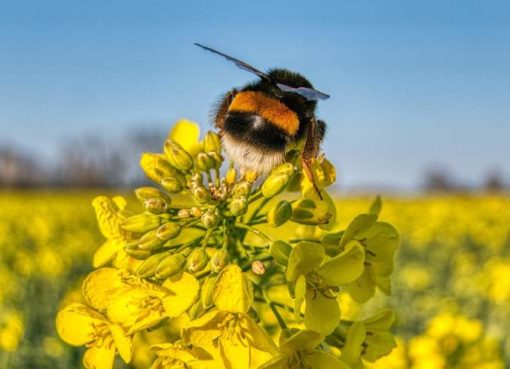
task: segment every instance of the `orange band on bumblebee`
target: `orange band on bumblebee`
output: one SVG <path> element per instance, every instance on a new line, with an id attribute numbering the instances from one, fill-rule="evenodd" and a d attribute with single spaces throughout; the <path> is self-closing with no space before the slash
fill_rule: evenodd
<path id="1" fill-rule="evenodd" d="M 299 120 L 297 114 L 280 101 L 267 96 L 261 92 L 249 91 L 239 92 L 234 98 L 229 107 L 229 111 L 245 112 L 250 113 L 255 113 L 259 115 L 263 118 L 284 131 L 288 135 L 294 135 L 297 133 L 299 126 Z"/>

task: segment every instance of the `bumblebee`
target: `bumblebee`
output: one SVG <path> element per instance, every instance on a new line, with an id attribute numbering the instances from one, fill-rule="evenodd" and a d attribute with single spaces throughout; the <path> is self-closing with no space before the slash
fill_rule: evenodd
<path id="1" fill-rule="evenodd" d="M 327 99 L 329 95 L 314 89 L 311 83 L 302 75 L 285 69 L 273 69 L 265 73 L 240 60 L 203 45 L 195 43 L 196 46 L 221 56 L 234 63 L 238 67 L 259 76 L 259 80 L 238 89 L 234 88 L 225 94 L 215 108 L 212 117 L 214 125 L 218 128 L 225 150 L 231 159 L 244 171 L 250 169 L 265 175 L 276 166 L 284 162 L 287 148 L 296 144 L 304 143 L 301 157 L 304 171 L 320 195 L 311 170 L 311 162 L 318 154 L 326 129 L 325 121 L 316 119 L 315 112 L 318 100 Z"/>

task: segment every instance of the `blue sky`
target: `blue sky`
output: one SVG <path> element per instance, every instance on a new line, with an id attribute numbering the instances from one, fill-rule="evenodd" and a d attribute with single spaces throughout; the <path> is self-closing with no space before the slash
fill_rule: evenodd
<path id="1" fill-rule="evenodd" d="M 328 123 L 329 131 L 323 148 L 338 166 L 340 184 L 347 187 L 358 185 L 382 185 L 409 189 L 419 184 L 423 170 L 441 164 L 459 178 L 472 183 L 480 182 L 489 170 L 498 169 L 510 180 L 510 4 L 504 1 L 386 1 L 382 0 L 298 1 L 95 1 L 3 1 L 0 6 L 0 143 L 16 144 L 49 158 L 63 140 L 97 131 L 115 139 L 116 133 L 141 125 L 168 127 L 180 116 L 197 120 L 205 129 L 210 106 L 222 92 L 252 80 L 252 76 L 223 60 L 192 45 L 201 42 L 243 59 L 262 70 L 279 65 L 305 74 L 317 88 L 331 94 L 331 99 L 320 103 L 318 115 Z"/>

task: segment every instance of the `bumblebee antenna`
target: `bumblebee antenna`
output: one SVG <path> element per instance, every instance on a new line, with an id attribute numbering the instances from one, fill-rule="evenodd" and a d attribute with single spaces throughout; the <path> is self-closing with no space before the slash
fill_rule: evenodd
<path id="1" fill-rule="evenodd" d="M 193 44 L 203 49 L 208 51 L 219 55 L 230 61 L 234 62 L 237 67 L 244 70 L 252 73 L 256 75 L 262 79 L 269 81 L 269 76 L 265 73 L 242 61 L 236 58 L 230 56 L 221 52 L 206 46 L 202 45 L 198 43 Z"/>

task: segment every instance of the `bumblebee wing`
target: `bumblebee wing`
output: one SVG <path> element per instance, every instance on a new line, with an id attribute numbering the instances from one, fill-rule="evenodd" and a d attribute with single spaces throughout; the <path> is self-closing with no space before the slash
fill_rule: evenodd
<path id="1" fill-rule="evenodd" d="M 230 61 L 234 62 L 237 67 L 244 70 L 255 74 L 261 78 L 266 80 L 270 80 L 267 74 L 242 61 L 211 48 L 208 47 L 197 43 L 194 43 L 195 45 L 213 53 L 217 54 L 224 57 L 225 58 Z"/>
<path id="2" fill-rule="evenodd" d="M 314 89 L 306 87 L 292 87 L 284 84 L 276 83 L 277 87 L 283 91 L 286 92 L 296 93 L 304 97 L 308 100 L 311 101 L 324 100 L 329 98 L 329 95 Z"/>

